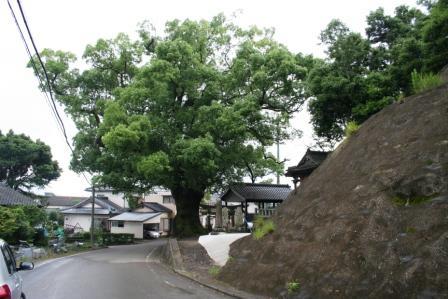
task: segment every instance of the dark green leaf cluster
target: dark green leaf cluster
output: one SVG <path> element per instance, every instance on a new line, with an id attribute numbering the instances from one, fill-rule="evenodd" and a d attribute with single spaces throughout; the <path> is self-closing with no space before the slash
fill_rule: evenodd
<path id="1" fill-rule="evenodd" d="M 42 208 L 29 206 L 31 207 L 20 206 L 14 207 L 6 207 L 0 206 L 0 238 L 3 239 L 12 244 L 18 244 L 19 239 L 20 240 L 32 241 L 36 231 L 34 227 L 45 223 L 47 218 L 46 212 Z"/>
<path id="2" fill-rule="evenodd" d="M 430 9 L 427 14 L 418 9 L 405 6 L 398 6 L 393 16 L 386 15 L 382 7 L 372 12 L 367 16 L 366 38 L 359 34 L 351 31 L 340 20 L 333 20 L 321 34 L 320 38 L 323 44 L 327 46 L 328 59 L 322 61 L 312 70 L 308 79 L 308 88 L 313 97 L 309 105 L 313 125 L 317 136 L 328 140 L 340 140 L 344 135 L 344 129 L 347 123 L 351 121 L 362 123 L 370 116 L 400 97 L 409 95 L 413 92 L 411 74 L 414 70 L 425 73 L 438 73 L 448 62 L 448 41 L 446 37 L 448 30 L 448 6 L 446 0 L 440 0 L 426 5 Z"/>
<path id="3" fill-rule="evenodd" d="M 52 160 L 52 154 L 49 146 L 39 140 L 33 142 L 29 137 L 22 134 L 15 134 L 10 130 L 5 136 L 0 131 L 0 181 L 6 182 L 11 188 L 18 189 L 29 189 L 33 187 L 43 187 L 60 176 L 61 170 L 58 165 L 57 161 Z"/>

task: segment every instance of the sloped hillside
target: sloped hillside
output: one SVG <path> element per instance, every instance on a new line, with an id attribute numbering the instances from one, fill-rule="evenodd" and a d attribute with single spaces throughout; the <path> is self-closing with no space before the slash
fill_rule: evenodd
<path id="1" fill-rule="evenodd" d="M 407 98 L 402 102 L 391 105 L 375 115 L 365 122 L 357 133 L 344 142 L 287 200 L 279 209 L 274 219 L 276 226 L 275 232 L 258 240 L 247 237 L 233 244 L 230 253 L 232 257 L 219 275 L 221 279 L 243 289 L 276 297 L 287 296 L 287 283 L 297 282 L 301 285 L 290 297 L 307 298 L 448 298 L 448 84 L 433 90 Z"/>

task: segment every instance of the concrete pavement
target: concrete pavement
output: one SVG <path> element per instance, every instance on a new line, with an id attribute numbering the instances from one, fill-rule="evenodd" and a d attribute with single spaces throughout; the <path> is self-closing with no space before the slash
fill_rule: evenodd
<path id="1" fill-rule="evenodd" d="M 165 244 L 166 240 L 154 240 L 149 242 L 136 245 L 116 246 L 105 249 L 88 252 L 47 262 L 37 266 L 34 270 L 21 273 L 24 280 L 24 291 L 28 299 L 70 299 L 89 298 L 101 299 L 176 298 L 231 298 L 196 283 L 172 272 L 164 266 L 155 261 L 154 257 L 159 247 Z"/>

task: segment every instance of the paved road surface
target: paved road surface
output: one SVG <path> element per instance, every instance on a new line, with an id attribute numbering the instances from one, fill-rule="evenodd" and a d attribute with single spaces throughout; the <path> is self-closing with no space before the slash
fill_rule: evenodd
<path id="1" fill-rule="evenodd" d="M 122 246 L 117 246 L 50 261 L 37 266 L 34 270 L 21 272 L 24 282 L 24 292 L 28 299 L 128 299 L 154 298 L 230 298 L 193 282 L 172 272 L 152 259 L 152 255 L 157 247 L 162 245 L 165 240 L 154 240 L 143 244 Z"/>

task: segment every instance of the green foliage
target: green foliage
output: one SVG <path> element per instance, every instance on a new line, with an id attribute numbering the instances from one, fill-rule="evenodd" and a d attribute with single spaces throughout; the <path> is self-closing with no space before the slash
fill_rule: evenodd
<path id="1" fill-rule="evenodd" d="M 351 120 L 361 124 L 372 115 L 402 96 L 407 96 L 413 93 L 411 74 L 414 69 L 418 72 L 437 73 L 448 63 L 448 40 L 445 35 L 448 30 L 448 2 L 443 0 L 433 2 L 421 1 L 430 10 L 427 14 L 419 9 L 402 5 L 397 7 L 393 15 L 386 15 L 384 9 L 380 8 L 370 13 L 367 18 L 366 38 L 352 31 L 339 20 L 332 20 L 320 36 L 321 41 L 327 48 L 327 60 L 316 63 L 307 80 L 309 93 L 312 96 L 309 105 L 313 126 L 317 137 L 331 143 L 344 138 L 344 125 Z"/>
<path id="2" fill-rule="evenodd" d="M 423 28 L 422 33 L 424 44 L 425 55 L 427 58 L 425 62 L 425 71 L 430 72 L 439 72 L 444 66 L 448 64 L 448 40 L 446 34 L 448 31 L 448 0 L 439 0 L 431 7 L 428 19 Z"/>
<path id="3" fill-rule="evenodd" d="M 102 246 L 115 245 L 119 245 L 130 244 L 134 243 L 134 234 L 122 233 L 114 233 L 104 232 L 97 229 L 94 233 L 94 238 L 96 243 L 100 244 Z M 82 233 L 78 233 L 71 236 L 66 237 L 65 240 L 68 244 L 76 241 L 79 242 L 90 242 L 90 232 L 84 232 Z"/>
<path id="4" fill-rule="evenodd" d="M 253 237 L 256 241 L 262 238 L 267 234 L 271 233 L 275 231 L 275 225 L 273 221 L 269 219 L 265 219 L 262 217 L 257 217 L 255 220 L 255 229 L 253 233 Z"/>
<path id="5" fill-rule="evenodd" d="M 59 225 L 61 225 L 61 227 L 64 223 L 64 215 L 58 211 L 51 211 L 48 215 L 48 220 L 54 223 L 55 222 Z"/>
<path id="6" fill-rule="evenodd" d="M 45 232 L 45 229 L 41 228 L 35 230 L 35 234 L 33 238 L 33 243 L 35 246 L 46 247 L 48 246 L 48 237 Z"/>
<path id="7" fill-rule="evenodd" d="M 358 131 L 360 126 L 357 123 L 353 121 L 349 122 L 348 122 L 345 129 L 345 136 L 348 138 L 353 135 Z"/>
<path id="8" fill-rule="evenodd" d="M 221 268 L 219 266 L 213 265 L 215 266 L 210 267 L 208 271 L 210 275 L 215 276 L 217 276 L 220 272 Z"/>
<path id="9" fill-rule="evenodd" d="M 424 74 L 418 73 L 415 69 L 412 73 L 412 89 L 415 94 L 423 92 L 441 85 L 443 82 L 440 76 L 436 74 L 428 73 L 429 74 Z"/>
<path id="10" fill-rule="evenodd" d="M 100 173 L 100 183 L 121 191 L 143 193 L 155 186 L 163 186 L 171 190 L 178 205 L 177 224 L 174 228 L 192 232 L 200 230 L 187 226 L 199 226 L 199 222 L 194 220 L 198 211 L 181 211 L 194 208 L 206 190 L 216 191 L 231 182 L 240 181 L 247 175 L 253 180 L 271 173 L 283 172 L 283 165 L 267 152 L 267 148 L 276 142 L 290 137 L 289 120 L 293 112 L 299 111 L 307 98 L 304 81 L 314 60 L 309 56 L 295 55 L 272 38 L 273 31 L 254 28 L 246 30 L 227 21 L 222 14 L 209 21 L 176 20 L 167 23 L 164 36 L 155 36 L 152 31 L 140 28 L 140 40 L 133 42 L 123 33 L 113 40 L 100 40 L 94 45 L 87 46 L 83 59 L 87 64 L 87 69 L 81 72 L 74 67 L 74 55 L 46 49 L 42 54 L 53 82 L 56 97 L 73 119 L 78 129 L 74 142 L 75 152 L 71 165 L 73 169 Z M 194 219 L 182 221 L 182 216 Z M 191 206 L 181 202 L 195 202 Z"/>
<path id="11" fill-rule="evenodd" d="M 401 206 L 416 205 L 427 202 L 436 196 L 438 195 L 426 196 L 414 196 L 408 197 L 398 196 L 398 195 L 394 197 L 393 196 L 392 200 L 396 205 Z"/>
<path id="12" fill-rule="evenodd" d="M 124 233 L 118 234 L 106 233 L 102 233 L 100 236 L 99 240 L 101 244 L 106 246 L 109 245 L 117 245 L 132 244 L 134 241 L 134 234 L 128 234 Z"/>
<path id="13" fill-rule="evenodd" d="M 292 294 L 298 292 L 300 289 L 300 283 L 296 281 L 292 281 L 287 283 L 287 290 L 288 294 Z"/>
<path id="14" fill-rule="evenodd" d="M 29 137 L 22 134 L 15 134 L 11 130 L 4 136 L 0 131 L 0 181 L 5 181 L 12 189 L 29 189 L 33 187 L 41 187 L 45 186 L 53 180 L 57 179 L 60 175 L 61 170 L 56 161 L 52 160 L 52 154 L 49 146 L 39 140 L 33 142 Z"/>
<path id="15" fill-rule="evenodd" d="M 21 240 L 32 241 L 35 231 L 30 222 L 28 216 L 24 211 L 23 207 L 6 207 L 0 206 L 0 237 L 6 241 L 11 244 L 18 244 L 18 241 Z"/>

